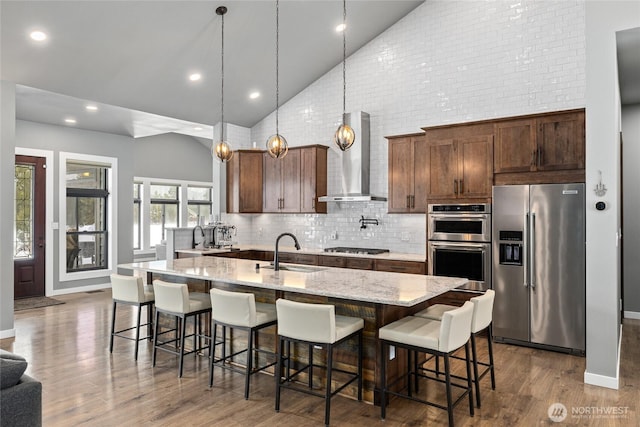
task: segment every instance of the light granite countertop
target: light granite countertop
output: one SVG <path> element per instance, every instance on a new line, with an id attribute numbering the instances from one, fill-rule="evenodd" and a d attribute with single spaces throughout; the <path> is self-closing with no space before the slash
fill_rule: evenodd
<path id="1" fill-rule="evenodd" d="M 329 297 L 357 301 L 410 307 L 430 299 L 467 283 L 468 279 L 436 276 L 311 266 L 301 266 L 293 264 L 280 264 L 300 268 L 310 272 L 281 270 L 276 272 L 272 269 L 265 268 L 269 263 L 242 259 L 204 256 L 163 261 L 139 262 L 119 265 L 119 269 L 124 269 L 234 284 L 253 287 Z M 261 268 L 256 268 L 257 263 Z"/>
<path id="2" fill-rule="evenodd" d="M 419 254 L 393 252 L 389 252 L 375 255 L 371 254 L 336 253 L 330 252 L 326 252 L 322 249 L 316 248 L 302 249 L 297 251 L 294 246 L 279 245 L 279 253 L 293 253 L 317 255 L 362 258 L 368 258 L 390 260 L 406 261 L 425 262 L 427 256 Z M 178 249 L 174 252 L 195 255 L 214 255 L 218 253 L 227 253 L 231 251 L 229 248 L 223 249 L 208 248 L 206 249 Z M 234 251 L 247 250 L 274 251 L 274 245 L 241 245 L 232 247 Z"/>

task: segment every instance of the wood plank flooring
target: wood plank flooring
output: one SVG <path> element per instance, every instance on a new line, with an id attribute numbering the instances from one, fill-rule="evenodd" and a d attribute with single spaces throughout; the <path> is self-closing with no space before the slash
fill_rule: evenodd
<path id="1" fill-rule="evenodd" d="M 108 351 L 111 307 L 111 295 L 108 291 L 56 296 L 67 304 L 17 312 L 15 318 L 16 338 L 0 340 L 0 347 L 23 355 L 29 362 L 27 373 L 43 382 L 43 420 L 45 426 L 128 426 L 133 425 L 194 426 L 318 426 L 323 424 L 323 400 L 284 389 L 280 413 L 274 412 L 274 381 L 271 375 L 253 375 L 250 400 L 243 400 L 244 376 L 220 369 L 216 370 L 213 389 L 208 387 L 208 369 L 206 357 L 186 357 L 183 379 L 177 378 L 177 363 L 174 356 L 159 352 L 156 368 L 151 367 L 151 343 L 141 342 L 137 364 L 133 358 L 133 341 L 116 339 L 113 355 Z M 562 424 L 586 426 L 640 426 L 640 321 L 625 321 L 622 346 L 621 385 L 618 391 L 583 384 L 585 359 L 581 357 L 503 344 L 495 344 L 497 388 L 491 391 L 488 375 L 482 382 L 482 408 L 476 408 L 475 418 L 469 417 L 467 402 L 460 403 L 455 412 L 456 426 L 516 426 L 553 425 L 547 414 L 550 405 L 559 401 L 567 407 L 569 414 Z M 336 426 L 443 426 L 447 424 L 446 412 L 403 399 L 393 399 L 388 408 L 386 421 L 380 421 L 380 408 L 339 396 L 332 400 L 331 425 Z M 134 309 L 118 308 L 119 326 L 132 322 Z M 612 407 L 623 408 L 618 416 L 604 414 L 586 415 L 584 411 L 605 410 Z M 432 383 L 421 387 L 434 394 Z M 582 411 L 582 416 L 571 415 L 573 410 Z M 481 340 L 482 350 L 487 345 Z"/>

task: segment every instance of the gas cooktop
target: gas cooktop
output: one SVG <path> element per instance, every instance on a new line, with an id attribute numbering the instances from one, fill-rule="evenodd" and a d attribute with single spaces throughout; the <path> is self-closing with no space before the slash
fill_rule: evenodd
<path id="1" fill-rule="evenodd" d="M 388 249 L 366 248 L 339 247 L 334 247 L 332 248 L 325 248 L 324 251 L 327 252 L 343 253 L 362 254 L 373 255 L 390 252 Z"/>

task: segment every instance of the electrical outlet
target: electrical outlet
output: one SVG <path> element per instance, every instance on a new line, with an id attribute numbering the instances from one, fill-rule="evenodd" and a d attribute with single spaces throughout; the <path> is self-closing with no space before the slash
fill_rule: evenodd
<path id="1" fill-rule="evenodd" d="M 389 360 L 394 360 L 396 356 L 395 347 L 396 346 L 390 346 L 389 349 Z"/>
<path id="2" fill-rule="evenodd" d="M 331 240 L 337 240 L 338 236 L 338 235 L 337 231 L 333 231 L 330 236 Z"/>

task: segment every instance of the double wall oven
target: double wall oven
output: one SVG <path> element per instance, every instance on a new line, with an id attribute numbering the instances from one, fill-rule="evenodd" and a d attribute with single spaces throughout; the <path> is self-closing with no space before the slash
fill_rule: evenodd
<path id="1" fill-rule="evenodd" d="M 428 209 L 428 238 L 427 243 L 428 271 L 430 275 L 460 277 L 468 278 L 470 282 L 465 287 L 472 290 L 485 290 L 491 287 L 491 272 L 492 268 L 491 253 L 491 204 L 429 204 Z"/>

